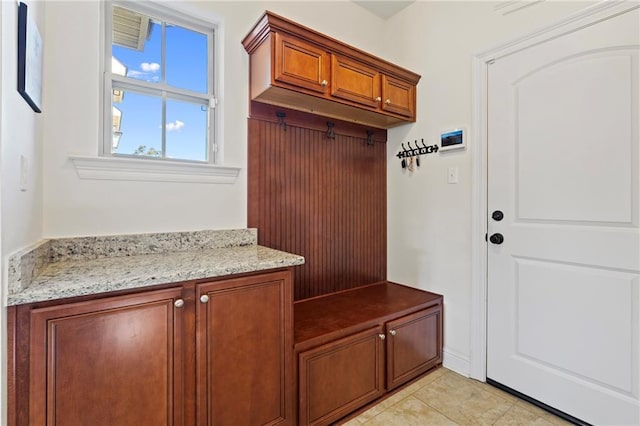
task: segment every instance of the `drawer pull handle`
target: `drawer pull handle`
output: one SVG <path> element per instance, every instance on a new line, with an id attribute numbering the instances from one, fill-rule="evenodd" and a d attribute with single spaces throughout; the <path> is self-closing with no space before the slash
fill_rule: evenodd
<path id="1" fill-rule="evenodd" d="M 378 334 L 378 335 L 381 340 L 385 340 L 386 337 L 385 334 L 382 333 Z"/>
<path id="2" fill-rule="evenodd" d="M 395 336 L 396 334 L 396 330 L 392 329 L 389 331 L 389 333 L 391 336 Z"/>
<path id="3" fill-rule="evenodd" d="M 326 80 L 322 80 L 320 84 L 322 87 L 326 87 L 328 85 L 328 81 Z"/>
<path id="4" fill-rule="evenodd" d="M 209 300 L 209 296 L 205 294 L 200 296 L 200 302 L 203 303 L 203 304 L 208 302 Z"/>
<path id="5" fill-rule="evenodd" d="M 389 105 L 391 102 L 391 100 L 390 99 L 386 99 L 385 102 L 385 104 Z"/>
<path id="6" fill-rule="evenodd" d="M 175 299 L 174 306 L 177 308 L 182 308 L 180 307 L 184 306 L 184 300 L 182 299 L 177 299 L 176 301 Z"/>
<path id="7" fill-rule="evenodd" d="M 376 103 L 377 102 L 381 102 L 382 98 L 379 96 L 375 98 Z"/>

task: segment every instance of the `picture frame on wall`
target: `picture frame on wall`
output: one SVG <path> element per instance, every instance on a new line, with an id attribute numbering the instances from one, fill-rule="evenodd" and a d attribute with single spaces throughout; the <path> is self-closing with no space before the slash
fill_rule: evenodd
<path id="1" fill-rule="evenodd" d="M 25 100 L 37 114 L 42 112 L 42 59 L 43 51 L 42 38 L 34 21 L 28 14 L 28 9 L 26 4 L 21 2 L 18 7 L 18 91 Z"/>

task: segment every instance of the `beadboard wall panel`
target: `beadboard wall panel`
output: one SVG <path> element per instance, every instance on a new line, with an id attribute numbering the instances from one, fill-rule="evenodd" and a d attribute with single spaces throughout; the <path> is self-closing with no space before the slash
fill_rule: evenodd
<path id="1" fill-rule="evenodd" d="M 386 144 L 378 142 L 368 146 L 366 139 L 340 134 L 338 123 L 335 128 L 335 139 L 328 138 L 326 132 L 288 124 L 286 128 L 278 123 L 250 117 L 248 133 L 248 226 L 258 228 L 258 242 L 262 245 L 302 255 L 307 259 L 305 265 L 294 268 L 295 300 L 299 300 L 348 289 L 386 279 Z"/>

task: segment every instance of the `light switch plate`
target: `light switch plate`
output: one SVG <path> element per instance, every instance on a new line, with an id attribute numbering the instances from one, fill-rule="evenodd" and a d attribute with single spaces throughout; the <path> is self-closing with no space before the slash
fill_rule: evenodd
<path id="1" fill-rule="evenodd" d="M 448 170 L 447 180 L 449 184 L 457 184 L 458 182 L 458 168 L 457 166 L 455 167 L 449 167 Z"/>
<path id="2" fill-rule="evenodd" d="M 27 158 L 23 155 L 21 155 L 20 158 L 20 191 L 24 191 L 23 192 L 27 191 L 28 185 L 28 162 Z"/>

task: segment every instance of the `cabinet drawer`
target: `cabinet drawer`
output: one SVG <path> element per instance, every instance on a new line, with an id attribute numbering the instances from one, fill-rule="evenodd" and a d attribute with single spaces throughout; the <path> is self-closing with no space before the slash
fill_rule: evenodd
<path id="1" fill-rule="evenodd" d="M 275 32 L 275 48 L 274 79 L 276 82 L 288 84 L 324 95 L 328 90 L 329 56 L 324 50 L 314 45 L 292 37 Z"/>
<path id="2" fill-rule="evenodd" d="M 381 327 L 376 327 L 304 352 L 299 355 L 299 417 L 301 425 L 327 425 L 352 411 L 384 394 L 384 348 L 383 341 L 379 336 L 382 331 Z"/>
<path id="3" fill-rule="evenodd" d="M 442 337 L 441 333 L 442 327 L 442 309 L 439 305 L 432 308 L 426 309 L 390 322 L 386 323 L 387 347 L 387 389 L 390 390 L 406 382 L 428 370 L 441 362 L 442 358 Z"/>
<path id="4" fill-rule="evenodd" d="M 376 70 L 363 64 L 335 54 L 332 55 L 331 80 L 331 95 L 334 97 L 354 102 L 374 109 L 378 109 L 381 103 L 380 90 L 380 73 Z"/>

